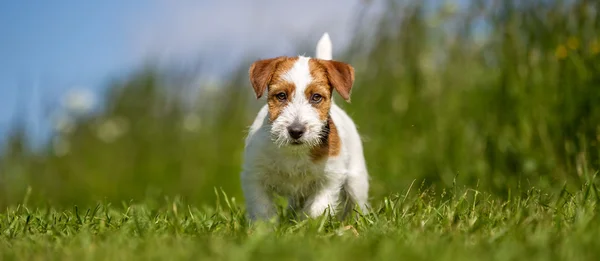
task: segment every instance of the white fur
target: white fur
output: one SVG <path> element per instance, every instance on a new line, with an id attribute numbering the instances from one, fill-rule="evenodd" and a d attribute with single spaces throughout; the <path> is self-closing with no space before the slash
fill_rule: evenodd
<path id="1" fill-rule="evenodd" d="M 309 58 L 301 55 L 285 77 L 296 86 L 295 94 L 291 97 L 290 104 L 286 107 L 273 123 L 269 123 L 267 105 L 262 107 L 250 128 L 245 144 L 244 161 L 241 179 L 248 213 L 251 219 L 270 219 L 276 212 L 273 203 L 272 191 L 288 198 L 290 204 L 294 210 L 303 212 L 310 217 L 317 217 L 329 208 L 330 213 L 336 214 L 342 206 L 344 215 L 356 203 L 364 212 L 368 206 L 367 200 L 369 184 L 367 171 L 360 137 L 353 121 L 343 110 L 333 103 L 330 112 L 331 119 L 336 126 L 341 145 L 339 156 L 325 158 L 322 162 L 315 163 L 310 156 L 311 147 L 319 144 L 321 132 L 326 123 L 320 120 L 317 112 L 309 103 L 304 95 L 304 89 L 312 80 L 309 70 Z M 286 128 L 294 121 L 299 121 L 307 127 L 305 134 L 301 137 L 302 145 L 290 145 L 291 140 Z M 326 33 L 319 42 L 317 50 L 317 58 L 328 58 L 327 54 L 331 55 L 331 44 Z M 341 202 L 342 197 L 346 197 L 349 201 Z"/>
<path id="2" fill-rule="evenodd" d="M 316 54 L 316 58 L 322 59 L 325 60 L 331 60 L 332 58 L 332 44 L 329 36 L 328 33 L 324 33 L 324 34 L 321 38 L 317 44 Z"/>
<path id="3" fill-rule="evenodd" d="M 325 123 L 320 120 L 318 112 L 313 107 L 305 97 L 304 93 L 308 85 L 312 80 L 309 69 L 309 57 L 300 56 L 298 60 L 290 70 L 282 77 L 295 85 L 295 94 L 291 97 L 291 101 L 272 124 L 271 132 L 278 146 L 283 146 L 288 145 L 293 141 L 288 132 L 287 128 L 292 122 L 297 121 L 308 128 L 299 141 L 303 143 L 302 147 L 319 145 L 321 129 Z"/>

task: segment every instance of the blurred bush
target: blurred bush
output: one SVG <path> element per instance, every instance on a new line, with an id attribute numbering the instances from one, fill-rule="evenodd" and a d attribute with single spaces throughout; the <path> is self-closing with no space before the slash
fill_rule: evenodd
<path id="1" fill-rule="evenodd" d="M 337 101 L 355 120 L 364 139 L 364 146 L 372 181 L 371 195 L 377 197 L 404 190 L 414 181 L 442 189 L 458 184 L 485 189 L 501 195 L 515 192 L 519 187 L 532 185 L 550 189 L 577 185 L 592 178 L 600 166 L 600 43 L 599 3 L 593 1 L 484 1 L 471 1 L 465 9 L 446 4 L 429 9 L 419 1 L 388 1 L 385 12 L 376 23 L 359 29 L 354 43 L 339 60 L 351 62 L 358 71 L 351 104 Z M 22 130 L 17 125 L 0 155 L 0 205 L 14 204 L 26 199 L 33 203 L 76 204 L 93 204 L 99 200 L 115 202 L 181 195 L 191 202 L 208 203 L 214 200 L 214 187 L 221 187 L 230 195 L 242 200 L 238 178 L 245 134 L 258 109 L 265 102 L 254 100 L 247 78 L 248 61 L 217 90 L 205 86 L 190 104 L 189 93 L 178 87 L 177 76 L 146 67 L 123 81 L 110 84 L 101 113 L 62 119 L 61 127 L 43 151 L 29 151 Z"/>

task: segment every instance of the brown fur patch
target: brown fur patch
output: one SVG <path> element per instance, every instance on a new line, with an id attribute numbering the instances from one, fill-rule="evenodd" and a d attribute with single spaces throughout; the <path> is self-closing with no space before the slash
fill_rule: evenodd
<path id="1" fill-rule="evenodd" d="M 272 83 L 274 79 L 280 78 L 279 76 L 283 73 L 287 72 L 292 67 L 294 63 L 298 58 L 294 57 L 280 56 L 280 57 L 258 60 L 251 64 L 249 71 L 249 78 L 256 95 L 258 99 L 261 97 L 268 85 Z"/>
<path id="2" fill-rule="evenodd" d="M 354 81 L 354 68 L 350 65 L 346 63 L 332 60 L 311 59 L 311 67 L 317 68 L 321 67 L 315 71 L 326 71 L 325 75 L 327 79 L 329 84 L 339 93 L 344 100 L 350 101 L 350 97 L 351 91 Z"/>
<path id="3" fill-rule="evenodd" d="M 267 102 L 269 114 L 269 120 L 272 122 L 279 116 L 291 98 L 295 90 L 295 85 L 292 83 L 284 81 L 276 83 L 270 86 L 271 87 L 268 91 L 268 98 Z M 286 93 L 287 97 L 287 101 L 280 101 L 276 95 L 281 92 Z"/>
<path id="4" fill-rule="evenodd" d="M 311 158 L 314 162 L 321 161 L 327 157 L 336 156 L 340 154 L 341 144 L 337 128 L 333 122 L 331 118 L 328 118 L 329 131 L 327 136 L 323 138 L 323 140 L 321 144 L 311 150 Z"/>
<path id="5" fill-rule="evenodd" d="M 275 69 L 280 62 L 287 58 L 282 56 L 281 56 L 275 58 L 265 59 L 256 61 L 252 63 L 249 69 L 249 79 L 254 90 L 257 99 L 263 95 L 264 91 L 274 75 Z"/>
<path id="6" fill-rule="evenodd" d="M 329 81 L 325 67 L 318 62 L 310 58 L 309 63 L 309 68 L 312 79 L 312 81 L 305 90 L 305 95 L 307 100 L 310 101 L 313 94 L 317 94 L 321 95 L 323 99 L 319 102 L 311 105 L 316 108 L 319 114 L 321 120 L 325 121 L 328 117 L 331 104 L 332 91 L 332 87 L 329 83 Z"/>
<path id="7" fill-rule="evenodd" d="M 268 92 L 267 97 L 267 102 L 269 110 L 269 117 L 270 121 L 274 121 L 279 115 L 287 103 L 289 101 L 281 101 L 277 99 L 276 95 L 281 92 L 285 92 L 289 99 L 296 88 L 293 83 L 284 80 L 282 76 L 290 70 L 298 59 L 297 57 L 291 57 L 281 56 L 275 58 L 260 60 L 253 63 L 250 68 L 250 80 L 255 91 L 257 98 L 260 98 L 266 87 Z"/>
<path id="8" fill-rule="evenodd" d="M 310 101 L 313 94 L 318 94 L 322 96 L 322 100 L 317 103 L 313 103 L 312 105 L 317 111 L 321 120 L 326 120 L 329 114 L 331 106 L 331 89 L 329 85 L 325 84 L 320 84 L 312 83 L 306 88 L 305 93 L 306 99 Z"/>

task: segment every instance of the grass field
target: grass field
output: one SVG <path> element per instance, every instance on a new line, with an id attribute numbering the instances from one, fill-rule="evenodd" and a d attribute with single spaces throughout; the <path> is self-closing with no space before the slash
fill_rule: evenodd
<path id="1" fill-rule="evenodd" d="M 157 202 L 118 205 L 98 204 L 95 208 L 58 210 L 51 208 L 28 209 L 24 204 L 10 209 L 0 215 L 0 256 L 2 260 L 267 260 L 539 260 L 598 260 L 600 256 L 600 228 L 598 210 L 599 190 L 592 184 L 571 192 L 564 190 L 556 194 L 548 194 L 533 188 L 503 200 L 472 189 L 458 189 L 439 195 L 419 190 L 415 184 L 400 195 L 393 195 L 375 203 L 371 212 L 357 215 L 355 219 L 340 222 L 325 215 L 321 219 L 298 221 L 287 220 L 285 211 L 280 211 L 281 222 L 248 224 L 241 206 L 221 192 L 215 208 L 194 208 L 176 199 Z"/>
<path id="2" fill-rule="evenodd" d="M 244 135 L 264 100 L 256 100 L 248 81 L 249 62 L 262 57 L 253 54 L 216 87 L 198 80 L 202 72 L 191 67 L 175 68 L 149 65 L 130 74 L 108 80 L 96 111 L 86 113 L 61 107 L 49 113 L 53 123 L 52 138 L 34 150 L 19 119 L 28 112 L 18 112 L 12 131 L 0 143 L 0 260 L 120 260 L 147 259 L 312 260 L 600 260 L 597 174 L 600 169 L 600 2 L 587 0 L 511 0 L 423 1 L 385 0 L 385 12 L 373 17 L 358 15 L 355 36 L 347 50 L 336 49 L 335 59 L 351 63 L 357 69 L 351 104 L 335 100 L 353 118 L 364 141 L 364 153 L 371 178 L 370 193 L 373 210 L 354 221 L 341 223 L 327 218 L 294 223 L 281 214 L 282 223 L 249 226 L 245 220 L 240 179 Z M 321 29 L 315 30 L 314 36 L 298 36 L 306 45 L 297 44 L 297 52 L 276 55 L 312 54 Z M 221 187 L 229 196 L 213 191 Z M 278 41 L 268 39 L 265 48 Z M 339 38 L 331 34 L 335 47 Z"/>

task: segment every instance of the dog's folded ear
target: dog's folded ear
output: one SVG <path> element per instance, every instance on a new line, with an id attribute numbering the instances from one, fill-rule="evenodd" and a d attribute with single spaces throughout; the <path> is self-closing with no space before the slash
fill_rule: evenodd
<path id="1" fill-rule="evenodd" d="M 333 60 L 319 60 L 319 62 L 325 67 L 329 81 L 333 87 L 340 95 L 345 101 L 349 102 L 352 88 L 354 81 L 354 68 L 350 65 L 346 63 Z"/>
<path id="2" fill-rule="evenodd" d="M 285 59 L 287 57 L 282 56 L 274 58 L 259 60 L 255 61 L 249 68 L 249 78 L 256 95 L 256 98 L 259 99 L 263 94 L 275 71 L 277 64 Z"/>

